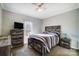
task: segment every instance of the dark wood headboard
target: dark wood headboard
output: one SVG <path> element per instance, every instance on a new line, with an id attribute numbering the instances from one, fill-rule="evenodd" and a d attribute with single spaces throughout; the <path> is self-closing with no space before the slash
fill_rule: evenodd
<path id="1" fill-rule="evenodd" d="M 50 32 L 57 32 L 61 34 L 61 26 L 59 25 L 57 26 L 47 26 L 45 27 L 45 31 Z"/>

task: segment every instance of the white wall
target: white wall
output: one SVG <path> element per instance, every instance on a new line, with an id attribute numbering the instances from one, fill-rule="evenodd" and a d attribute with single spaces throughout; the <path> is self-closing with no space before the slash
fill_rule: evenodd
<path id="1" fill-rule="evenodd" d="M 78 42 L 77 40 L 78 45 L 77 46 L 79 50 L 79 8 L 77 9 L 78 13 L 78 21 L 77 22 L 78 26 L 77 24 L 78 30 L 77 28 L 78 34 Z"/>
<path id="2" fill-rule="evenodd" d="M 62 33 L 67 33 L 72 40 L 71 43 L 71 47 L 73 48 L 77 48 L 77 45 L 76 45 L 78 37 L 77 39 L 77 10 L 73 10 L 73 11 L 68 12 L 58 15 L 51 17 L 47 19 L 44 19 L 43 22 L 43 30 L 41 31 L 44 31 L 45 26 L 52 26 L 57 25 L 61 25 L 61 29 Z"/>
<path id="3" fill-rule="evenodd" d="M 2 24 L 1 25 L 2 22 L 2 13 L 1 4 L 0 6 L 0 34 L 1 36 Z"/>
<path id="4" fill-rule="evenodd" d="M 14 13 L 7 11 L 3 10 L 3 14 L 2 19 L 3 17 L 2 26 L 3 24 L 2 29 L 2 34 L 4 35 L 8 35 L 9 34 L 11 29 L 13 29 L 14 24 L 15 20 L 16 22 L 20 22 L 24 23 L 26 21 L 31 21 L 33 25 L 33 33 L 40 33 L 41 31 L 41 21 L 42 20 L 31 17 L 19 14 Z"/>

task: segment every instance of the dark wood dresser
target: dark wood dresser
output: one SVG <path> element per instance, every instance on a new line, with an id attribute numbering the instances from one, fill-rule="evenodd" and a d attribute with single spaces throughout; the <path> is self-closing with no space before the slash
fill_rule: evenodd
<path id="1" fill-rule="evenodd" d="M 24 30 L 20 29 L 15 29 L 11 30 L 11 43 L 13 48 L 19 47 L 24 45 Z"/>

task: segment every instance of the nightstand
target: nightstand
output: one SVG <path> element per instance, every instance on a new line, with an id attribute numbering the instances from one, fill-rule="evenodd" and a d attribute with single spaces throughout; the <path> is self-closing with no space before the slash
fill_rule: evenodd
<path id="1" fill-rule="evenodd" d="M 9 36 L 1 36 L 0 39 L 0 56 L 10 56 L 11 54 L 11 38 L 10 40 Z"/>
<path id="2" fill-rule="evenodd" d="M 61 38 L 60 42 L 60 46 L 70 49 L 70 44 L 71 40 L 67 38 Z"/>

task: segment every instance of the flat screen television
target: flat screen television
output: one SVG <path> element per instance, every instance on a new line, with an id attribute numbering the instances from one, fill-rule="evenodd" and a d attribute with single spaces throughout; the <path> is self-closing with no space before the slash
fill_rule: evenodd
<path id="1" fill-rule="evenodd" d="M 15 22 L 14 23 L 14 29 L 23 29 L 23 23 Z"/>

